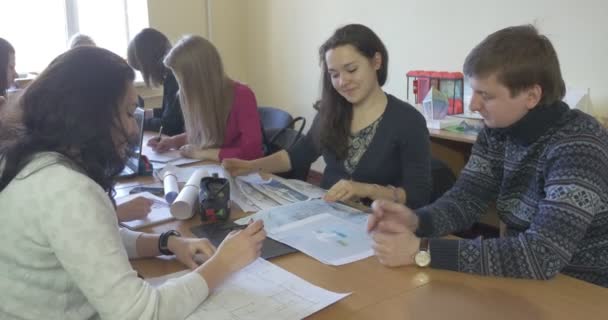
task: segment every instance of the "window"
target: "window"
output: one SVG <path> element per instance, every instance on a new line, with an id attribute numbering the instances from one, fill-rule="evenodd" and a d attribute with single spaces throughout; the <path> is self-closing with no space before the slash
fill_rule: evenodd
<path id="1" fill-rule="evenodd" d="M 17 70 L 22 73 L 31 72 L 40 72 L 58 55 L 65 51 L 70 37 L 77 32 L 91 36 L 98 45 L 125 57 L 128 43 L 133 36 L 142 29 L 148 26 L 148 19 L 147 0 L 106 0 L 102 1 L 80 0 L 0 0 L 0 6 L 3 12 L 0 22 L 0 36 L 6 39 L 16 48 Z"/>

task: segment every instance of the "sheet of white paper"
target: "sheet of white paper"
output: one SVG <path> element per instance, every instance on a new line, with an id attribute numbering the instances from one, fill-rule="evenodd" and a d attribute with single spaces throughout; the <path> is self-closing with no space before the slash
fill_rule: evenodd
<path id="1" fill-rule="evenodd" d="M 322 213 L 327 213 L 350 222 L 356 225 L 360 228 L 361 232 L 365 232 L 368 215 L 359 210 L 343 205 L 335 203 L 329 203 L 320 199 L 313 200 L 295 203 L 262 210 L 250 216 L 236 220 L 235 223 L 240 224 L 247 224 L 250 219 L 259 220 L 263 220 L 266 232 L 272 233 L 275 229 L 287 224 L 307 218 Z"/>
<path id="2" fill-rule="evenodd" d="M 282 179 L 278 179 L 272 178 L 269 182 L 262 184 L 250 184 L 250 186 L 275 201 L 281 205 L 289 204 L 304 201 L 309 200 L 309 197 L 293 188 L 287 184 L 282 181 Z"/>
<path id="3" fill-rule="evenodd" d="M 144 197 L 153 200 L 154 202 L 152 206 L 151 211 L 144 219 L 132 220 L 133 221 L 122 222 L 121 224 L 131 229 L 137 229 L 148 226 L 168 221 L 174 219 L 170 212 L 169 208 L 169 204 L 163 199 L 152 194 L 148 192 L 143 192 L 119 198 L 116 199 L 117 206 L 138 197 Z"/>
<path id="4" fill-rule="evenodd" d="M 322 213 L 305 219 L 290 223 L 274 230 L 269 235 L 271 238 L 284 243 L 326 264 L 338 266 L 360 260 L 369 257 L 373 255 L 372 240 L 368 234 L 357 225 L 351 223 L 343 219 L 338 218 L 330 214 Z"/>
<path id="5" fill-rule="evenodd" d="M 154 168 L 158 169 L 162 168 L 168 164 L 179 165 L 187 164 L 200 161 L 199 159 L 195 159 L 187 158 L 182 157 L 178 150 L 171 150 L 164 153 L 158 153 L 154 152 L 145 142 L 142 146 L 142 154 L 145 155 L 151 161 Z"/>
<path id="6" fill-rule="evenodd" d="M 162 153 L 158 153 L 156 152 L 144 142 L 142 145 L 142 154 L 146 155 L 151 162 L 155 162 L 166 163 L 177 160 L 182 158 L 178 150 L 170 150 L 166 152 Z"/>
<path id="7" fill-rule="evenodd" d="M 265 180 L 261 177 L 259 173 L 252 173 L 242 176 L 240 176 L 237 178 L 248 183 L 253 184 L 265 184 L 269 183 L 272 179 Z"/>
<path id="8" fill-rule="evenodd" d="M 262 259 L 258 259 L 251 264 L 231 277 L 213 292 L 187 319 L 192 320 L 204 320 L 208 319 L 221 320 L 252 319 L 274 319 L 278 320 L 301 319 L 314 313 L 350 295 L 350 293 L 340 294 L 315 286 L 291 273 Z M 154 285 L 159 285 L 168 279 L 184 275 L 185 271 L 159 278 L 145 279 Z"/>
<path id="9" fill-rule="evenodd" d="M 304 181 L 300 180 L 292 179 L 287 180 L 282 180 L 287 184 L 310 198 L 311 199 L 316 199 L 324 197 L 327 192 L 328 191 L 319 187 Z"/>
<path id="10" fill-rule="evenodd" d="M 235 192 L 238 192 L 238 196 L 240 200 L 244 202 L 245 205 L 250 207 L 255 210 L 242 210 L 247 211 L 257 211 L 271 208 L 281 205 L 279 203 L 260 192 L 252 186 L 252 184 L 245 182 L 238 177 L 232 181 L 234 181 L 234 185 L 236 185 Z M 239 202 L 239 206 L 243 207 Z"/>

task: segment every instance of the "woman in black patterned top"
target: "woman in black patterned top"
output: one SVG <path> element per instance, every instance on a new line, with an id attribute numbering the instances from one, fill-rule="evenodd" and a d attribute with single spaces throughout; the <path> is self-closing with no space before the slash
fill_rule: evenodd
<path id="1" fill-rule="evenodd" d="M 321 47 L 319 52 L 323 70 L 321 99 L 318 105 L 318 112 L 308 133 L 290 150 L 283 150 L 264 158 L 251 161 L 227 159 L 223 164 L 231 173 L 236 175 L 255 170 L 271 172 L 283 172 L 308 166 L 322 155 L 326 164 L 321 186 L 329 190 L 325 198 L 329 201 L 338 201 L 360 199 L 389 199 L 415 207 L 427 204 L 430 198 L 431 184 L 429 137 L 424 118 L 414 107 L 384 92 L 381 87 L 386 82 L 388 70 L 388 55 L 385 46 L 375 33 L 363 25 L 351 24 L 338 29 Z"/>

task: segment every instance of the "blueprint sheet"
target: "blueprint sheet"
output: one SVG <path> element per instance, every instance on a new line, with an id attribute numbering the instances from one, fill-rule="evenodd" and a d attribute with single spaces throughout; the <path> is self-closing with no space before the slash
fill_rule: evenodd
<path id="1" fill-rule="evenodd" d="M 265 260 L 259 258 L 251 264 L 228 279 L 209 296 L 187 319 L 192 320 L 205 320 L 209 319 L 220 320 L 269 319 L 281 320 L 286 319 L 300 319 L 310 315 L 340 300 L 349 295 L 336 293 L 317 287 L 302 279 Z M 180 272 L 161 277 L 147 280 L 154 285 L 158 285 L 168 279 L 182 275 L 186 272 Z"/>

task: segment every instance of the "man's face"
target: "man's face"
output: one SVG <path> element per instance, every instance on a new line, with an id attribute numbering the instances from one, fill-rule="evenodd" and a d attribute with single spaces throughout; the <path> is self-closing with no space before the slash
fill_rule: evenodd
<path id="1" fill-rule="evenodd" d="M 470 83 L 473 93 L 470 105 L 470 110 L 479 112 L 483 118 L 486 125 L 491 128 L 505 128 L 512 125 L 521 119 L 532 109 L 537 105 L 540 100 L 542 93 L 540 86 L 535 85 L 528 89 L 521 90 L 517 95 L 513 96 L 508 88 L 499 82 L 495 74 L 485 77 L 471 76 Z"/>

